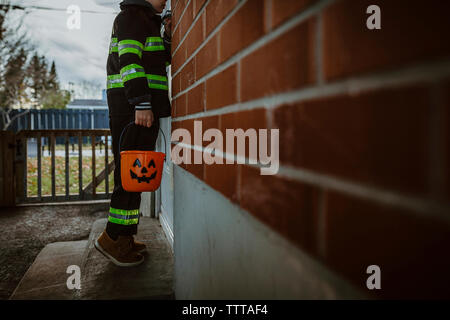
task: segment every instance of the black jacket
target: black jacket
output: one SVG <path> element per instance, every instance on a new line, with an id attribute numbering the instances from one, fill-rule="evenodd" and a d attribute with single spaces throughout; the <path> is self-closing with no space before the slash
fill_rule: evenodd
<path id="1" fill-rule="evenodd" d="M 170 39 L 166 37 L 162 38 L 160 33 L 161 25 L 161 18 L 157 15 L 151 4 L 144 0 L 125 0 L 120 5 L 121 11 L 114 20 L 107 66 L 107 91 L 108 103 L 111 115 L 130 114 L 139 109 L 152 109 L 156 118 L 167 117 L 171 115 L 171 108 L 168 95 L 168 81 L 165 67 L 170 64 L 171 59 L 170 50 Z"/>

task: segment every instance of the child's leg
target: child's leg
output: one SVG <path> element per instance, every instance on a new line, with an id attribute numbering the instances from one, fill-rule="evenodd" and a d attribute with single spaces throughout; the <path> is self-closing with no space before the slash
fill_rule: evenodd
<path id="1" fill-rule="evenodd" d="M 139 213 L 141 193 L 135 192 L 127 192 L 122 187 L 120 173 L 119 139 L 124 127 L 134 120 L 134 114 L 127 116 L 114 116 L 110 117 L 110 126 L 112 135 L 115 166 L 114 175 L 114 189 L 111 198 L 110 209 L 106 231 L 110 237 L 115 241 L 119 235 L 127 236 L 136 234 L 139 221 Z M 134 125 L 127 128 L 122 139 L 122 150 L 154 150 L 159 130 L 159 120 L 156 119 L 150 128 Z"/>

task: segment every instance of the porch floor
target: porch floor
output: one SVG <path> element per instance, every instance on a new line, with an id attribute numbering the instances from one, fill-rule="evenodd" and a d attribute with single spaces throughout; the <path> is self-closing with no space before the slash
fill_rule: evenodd
<path id="1" fill-rule="evenodd" d="M 100 219 L 94 222 L 88 241 L 59 242 L 47 245 L 38 256 L 23 278 L 10 299 L 100 299 L 104 300 L 119 299 L 173 299 L 173 254 L 158 220 L 150 218 L 142 217 L 139 225 L 137 239 L 147 244 L 147 251 L 145 255 L 145 260 L 141 265 L 130 268 L 123 268 L 115 266 L 94 248 L 94 242 L 106 226 L 106 219 Z M 66 273 L 67 267 L 73 264 L 80 266 L 81 270 L 81 289 L 69 290 L 66 285 L 67 278 L 71 275 Z"/>

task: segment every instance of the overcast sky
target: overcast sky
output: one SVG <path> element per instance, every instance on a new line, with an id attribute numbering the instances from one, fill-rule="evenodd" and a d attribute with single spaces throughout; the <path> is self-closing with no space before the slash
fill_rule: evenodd
<path id="1" fill-rule="evenodd" d="M 88 10 L 106 12 L 103 14 L 81 13 L 81 28 L 72 30 L 67 27 L 67 21 L 70 15 L 64 11 L 50 11 L 29 9 L 24 21 L 24 29 L 41 54 L 45 55 L 49 61 L 55 60 L 60 81 L 66 87 L 69 82 L 78 83 L 84 81 L 94 81 L 104 88 L 106 80 L 106 67 L 112 24 L 115 17 L 115 12 L 119 12 L 119 4 L 122 0 L 11 0 L 11 4 L 19 4 L 25 6 L 31 5 L 66 9 L 71 5 L 77 5 L 82 10 Z M 97 96 L 91 98 L 97 98 L 101 97 L 101 91 Z"/>

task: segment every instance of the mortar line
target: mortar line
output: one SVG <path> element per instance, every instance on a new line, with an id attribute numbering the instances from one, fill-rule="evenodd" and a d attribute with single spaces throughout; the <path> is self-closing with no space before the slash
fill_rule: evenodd
<path id="1" fill-rule="evenodd" d="M 210 33 L 203 41 L 199 46 L 191 55 L 185 62 L 189 62 L 196 53 L 202 49 L 210 39 L 215 36 L 218 31 L 231 17 L 238 10 L 240 9 L 247 0 L 243 0 L 243 1 L 237 4 L 230 12 Z M 174 56 L 191 31 L 196 23 L 200 18 L 211 0 L 207 0 L 204 6 L 198 14 L 198 16 L 194 19 L 192 23 L 174 51 L 173 54 Z M 186 63 L 180 66 L 179 71 L 184 67 Z M 205 20 L 205 32 L 206 30 L 206 18 Z M 206 36 L 206 31 L 205 34 Z"/>
<path id="2" fill-rule="evenodd" d="M 198 80 L 202 82 L 205 77 L 210 77 L 220 72 L 244 57 L 253 52 L 292 29 L 301 23 L 322 10 L 323 8 L 336 0 L 320 0 L 317 4 L 310 7 L 288 20 L 283 24 L 274 29 L 269 33 L 263 36 L 244 49 L 233 56 L 206 75 Z M 189 62 L 208 42 L 222 27 L 248 0 L 244 0 L 238 4 L 216 27 L 196 50 L 186 60 L 178 69 L 173 76 L 176 76 Z M 180 45 L 176 48 L 173 54 L 174 55 L 188 34 L 187 32 L 180 42 Z M 189 30 L 193 27 L 193 23 Z M 221 69 L 218 71 L 215 69 Z"/>
<path id="3" fill-rule="evenodd" d="M 317 79 L 316 80 L 319 85 L 321 85 L 324 83 L 323 64 L 323 46 L 322 42 L 323 40 L 323 19 L 322 14 L 320 11 L 317 16 L 316 24 L 317 22 L 316 31 L 316 49 L 315 47 L 316 53 L 316 75 Z"/>
<path id="4" fill-rule="evenodd" d="M 329 175 L 316 172 L 306 169 L 280 164 L 278 173 L 275 176 L 316 186 L 321 188 L 334 190 L 342 193 L 376 202 L 384 205 L 407 209 L 419 217 L 433 217 L 442 221 L 450 224 L 450 217 L 448 214 L 449 206 L 438 202 L 420 197 L 409 196 L 392 190 L 383 189 L 376 186 L 371 186 Z M 251 159 L 223 151 L 223 159 L 229 159 L 234 161 L 234 163 L 248 165 L 257 168 L 265 167 L 257 163 L 256 164 L 250 163 Z M 183 143 L 175 143 L 179 146 L 196 151 L 211 153 L 211 148 Z"/>
<path id="5" fill-rule="evenodd" d="M 185 6 L 183 11 L 180 17 L 179 16 L 179 20 L 178 22 L 175 26 L 173 30 L 173 33 L 175 33 L 182 20 L 183 17 L 192 0 L 189 0 Z"/>
<path id="6" fill-rule="evenodd" d="M 388 89 L 414 84 L 428 83 L 440 80 L 450 75 L 450 60 L 444 60 L 444 61 L 428 63 L 423 65 L 406 67 L 399 70 L 389 71 L 382 73 L 346 79 L 331 83 L 306 87 L 295 91 L 286 92 L 271 96 L 234 104 L 217 109 L 210 110 L 171 119 L 174 122 L 224 114 L 232 112 L 251 110 L 261 108 L 272 109 L 277 107 L 282 104 L 289 104 L 318 98 L 322 98 L 345 94 L 353 95 L 375 90 Z M 189 88 L 180 95 L 190 90 Z"/>

